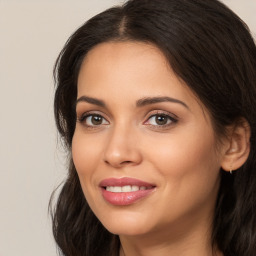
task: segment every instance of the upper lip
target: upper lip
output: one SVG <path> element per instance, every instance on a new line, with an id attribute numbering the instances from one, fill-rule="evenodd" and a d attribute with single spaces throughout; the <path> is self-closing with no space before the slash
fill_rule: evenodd
<path id="1" fill-rule="evenodd" d="M 100 187 L 117 186 L 125 186 L 129 185 L 134 186 L 132 185 L 136 186 L 143 187 L 141 186 L 148 187 L 155 187 L 155 185 L 144 181 L 133 178 L 128 177 L 124 177 L 122 178 L 110 178 L 102 180 L 99 185 Z"/>

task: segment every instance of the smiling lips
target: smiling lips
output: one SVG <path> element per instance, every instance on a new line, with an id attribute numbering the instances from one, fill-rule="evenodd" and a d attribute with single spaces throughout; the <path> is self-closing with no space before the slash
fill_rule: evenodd
<path id="1" fill-rule="evenodd" d="M 140 199 L 144 198 L 154 191 L 155 190 L 155 186 L 151 184 L 144 182 L 143 181 L 131 178 L 123 178 L 119 179 L 113 178 L 109 178 L 111 179 L 106 179 L 101 182 L 100 185 L 103 197 L 106 201 L 113 205 L 117 205 L 122 206 L 129 205 L 134 203 Z"/>

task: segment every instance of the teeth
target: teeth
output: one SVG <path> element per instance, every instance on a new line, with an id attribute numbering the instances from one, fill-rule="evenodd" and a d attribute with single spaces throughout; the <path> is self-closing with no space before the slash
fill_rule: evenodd
<path id="1" fill-rule="evenodd" d="M 113 187 L 113 192 L 118 192 L 116 193 L 122 192 L 122 191 L 121 187 Z"/>
<path id="2" fill-rule="evenodd" d="M 140 189 L 138 186 L 133 185 L 131 188 L 131 190 L 132 192 L 137 191 Z"/>
<path id="3" fill-rule="evenodd" d="M 122 192 L 130 192 L 132 188 L 131 187 L 130 185 L 126 185 L 128 186 L 123 186 L 122 188 Z"/>
<path id="4" fill-rule="evenodd" d="M 128 185 L 124 186 L 107 186 L 106 189 L 108 191 L 117 193 L 124 192 L 133 192 L 141 190 L 145 190 L 148 189 L 144 186 L 139 187 L 139 186 L 134 185 L 130 186 L 131 185 Z"/>
<path id="5" fill-rule="evenodd" d="M 112 186 L 108 186 L 107 188 L 106 186 L 106 190 L 112 192 L 122 192 L 121 187 L 117 187 L 116 185 L 116 187 Z"/>

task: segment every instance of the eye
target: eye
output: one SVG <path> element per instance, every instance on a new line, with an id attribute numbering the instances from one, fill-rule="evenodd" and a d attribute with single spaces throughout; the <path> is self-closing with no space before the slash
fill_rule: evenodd
<path id="1" fill-rule="evenodd" d="M 158 113 L 160 114 L 151 115 L 148 120 L 147 120 L 145 124 L 147 125 L 158 126 L 167 126 L 177 122 L 177 119 L 174 118 L 168 115 L 163 113 Z"/>
<path id="2" fill-rule="evenodd" d="M 88 114 L 86 115 L 85 115 L 78 119 L 78 121 L 86 125 L 87 126 L 95 126 L 106 125 L 110 123 L 102 116 L 98 114 Z"/>

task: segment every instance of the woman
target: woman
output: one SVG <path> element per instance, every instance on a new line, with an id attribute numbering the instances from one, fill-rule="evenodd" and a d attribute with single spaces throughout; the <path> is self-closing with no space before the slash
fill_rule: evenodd
<path id="1" fill-rule="evenodd" d="M 58 58 L 55 69 L 56 84 L 55 105 L 55 116 L 58 129 L 66 145 L 70 161 L 68 177 L 61 190 L 53 216 L 53 231 L 57 243 L 64 256 L 95 255 L 148 255 L 180 255 L 253 256 L 256 251 L 256 217 L 253 211 L 256 207 L 256 120 L 255 116 L 256 102 L 256 50 L 254 42 L 245 24 L 223 4 L 215 0 L 130 0 L 124 6 L 112 8 L 92 18 L 71 36 Z"/>

